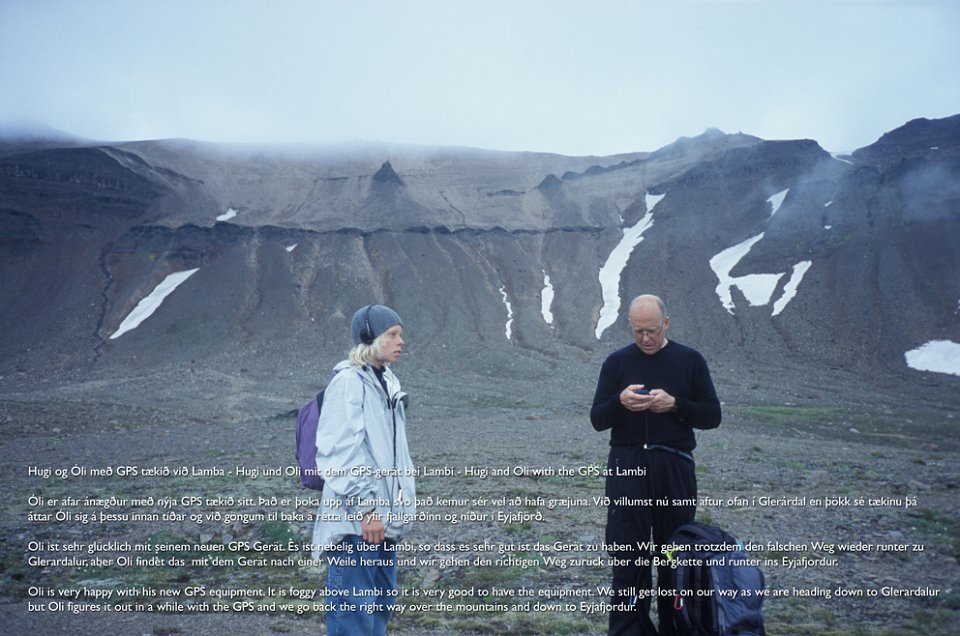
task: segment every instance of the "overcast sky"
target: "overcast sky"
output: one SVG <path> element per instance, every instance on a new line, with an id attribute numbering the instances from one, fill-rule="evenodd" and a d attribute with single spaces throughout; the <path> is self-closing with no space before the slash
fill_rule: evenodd
<path id="1" fill-rule="evenodd" d="M 30 120 L 96 140 L 123 140 L 177 137 L 222 141 L 332 142 L 362 140 L 599 155 L 652 150 L 710 127 L 772 139 L 813 138 L 830 151 L 851 151 L 916 117 L 938 118 L 960 113 L 960 3 L 956 0 L 605 0 L 342 0 L 0 0 L 0 124 Z"/>

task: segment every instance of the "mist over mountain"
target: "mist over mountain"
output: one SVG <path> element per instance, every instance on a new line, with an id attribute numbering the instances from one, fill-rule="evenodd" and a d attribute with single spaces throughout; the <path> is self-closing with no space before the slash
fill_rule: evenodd
<path id="1" fill-rule="evenodd" d="M 527 381 L 566 386 L 578 397 L 590 393 L 600 359 L 629 340 L 624 313 L 631 297 L 649 291 L 663 296 L 672 316 L 670 337 L 701 349 L 710 362 L 719 388 L 730 399 L 780 402 L 803 399 L 861 400 L 848 386 L 913 387 L 955 402 L 960 379 L 952 373 L 912 369 L 906 354 L 932 341 L 960 343 L 960 115 L 943 120 L 914 120 L 845 157 L 833 157 L 812 140 L 771 141 L 712 129 L 652 152 L 596 157 L 372 144 L 314 147 L 235 146 L 174 140 L 111 144 L 19 137 L 0 140 L 0 386 L 12 393 L 50 389 L 69 396 L 106 396 L 115 390 L 184 402 L 185 408 L 223 409 L 223 395 L 235 396 L 227 408 L 277 412 L 325 381 L 330 367 L 348 350 L 348 321 L 354 310 L 370 301 L 389 304 L 403 316 L 410 343 L 403 365 L 426 388 L 481 382 L 490 393 Z"/>

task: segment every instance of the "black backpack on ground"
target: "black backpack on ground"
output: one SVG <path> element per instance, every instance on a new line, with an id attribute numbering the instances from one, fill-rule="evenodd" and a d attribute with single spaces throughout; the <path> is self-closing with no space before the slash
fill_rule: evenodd
<path id="1" fill-rule="evenodd" d="M 752 564 L 740 541 L 720 528 L 696 521 L 679 527 L 663 550 L 672 563 L 673 587 L 675 591 L 673 621 L 678 634 L 685 636 L 765 636 L 762 605 L 764 597 L 764 577 L 760 568 Z"/>

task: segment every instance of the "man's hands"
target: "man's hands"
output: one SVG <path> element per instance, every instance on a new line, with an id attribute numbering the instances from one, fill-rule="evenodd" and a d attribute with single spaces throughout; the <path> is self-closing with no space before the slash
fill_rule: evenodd
<path id="1" fill-rule="evenodd" d="M 378 512 L 374 510 L 363 515 L 361 522 L 362 537 L 365 542 L 372 544 L 381 544 L 385 539 L 385 527 Z"/>
<path id="2" fill-rule="evenodd" d="M 636 389 L 645 389 L 644 384 L 634 384 L 626 387 L 620 394 L 620 402 L 626 409 L 636 412 L 645 411 L 649 410 L 655 413 L 662 413 L 670 411 L 676 402 L 675 398 L 665 391 L 661 389 L 651 389 L 648 394 L 640 394 L 636 393 Z"/>

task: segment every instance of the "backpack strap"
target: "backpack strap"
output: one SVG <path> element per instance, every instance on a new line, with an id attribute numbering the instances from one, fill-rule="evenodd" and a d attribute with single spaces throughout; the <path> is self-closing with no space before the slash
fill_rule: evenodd
<path id="1" fill-rule="evenodd" d="M 682 590 L 688 587 L 686 576 L 687 567 L 678 567 L 675 571 L 675 595 L 673 607 L 676 612 L 674 616 L 675 625 L 678 622 L 682 628 L 681 633 L 692 634 L 696 632 L 691 617 L 692 608 L 688 605 L 687 600 L 682 595 Z"/>
<path id="2" fill-rule="evenodd" d="M 692 607 L 689 613 L 689 619 L 692 624 L 695 634 L 700 634 L 704 629 L 702 618 L 704 598 L 695 594 L 692 598 Z M 694 590 L 702 589 L 703 582 L 702 578 L 702 568 L 698 566 L 691 566 L 692 576 L 692 583 L 691 588 Z"/>

